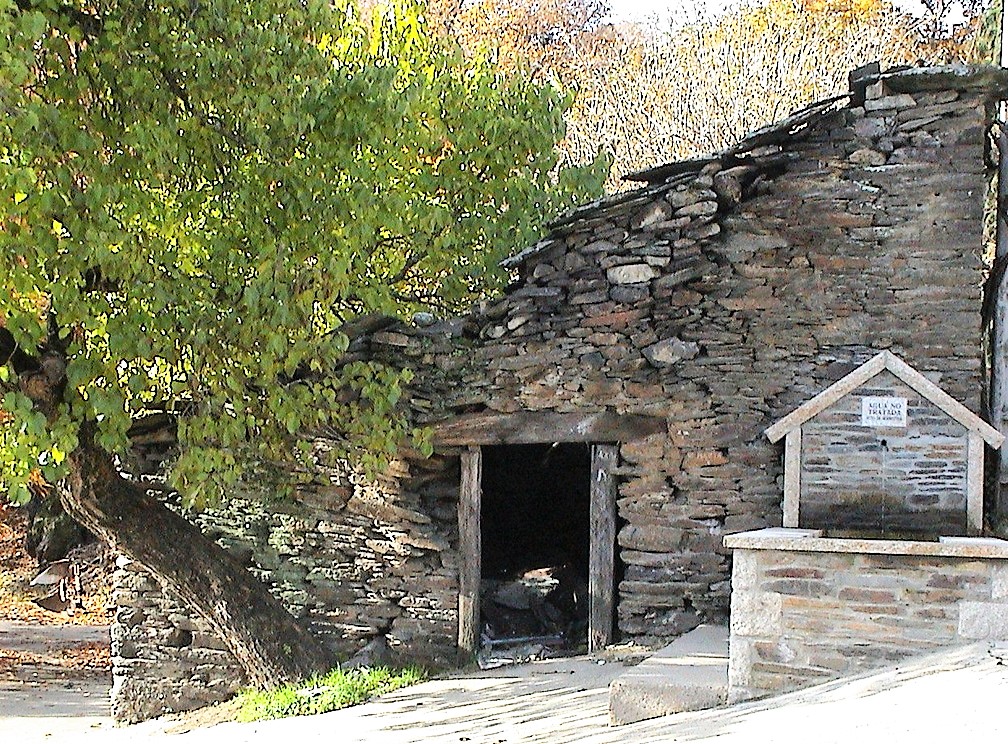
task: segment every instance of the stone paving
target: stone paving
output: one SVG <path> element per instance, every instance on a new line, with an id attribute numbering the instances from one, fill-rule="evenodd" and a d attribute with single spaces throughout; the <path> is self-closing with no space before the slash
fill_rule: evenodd
<path id="1" fill-rule="evenodd" d="M 479 676 L 428 683 L 369 704 L 313 718 L 253 724 L 225 724 L 211 729 L 194 731 L 173 740 L 180 744 L 289 740 L 304 744 L 331 742 L 336 733 L 342 741 L 418 744 L 422 742 L 462 742 L 468 744 L 513 744 L 519 742 L 559 744 L 619 744 L 659 741 L 727 742 L 731 744 L 775 742 L 782 744 L 882 742 L 953 740 L 996 741 L 1008 732 L 1008 723 L 1003 714 L 1003 702 L 1008 694 L 1008 669 L 989 656 L 985 646 L 972 646 L 922 658 L 898 669 L 835 682 L 767 700 L 615 727 L 606 724 L 606 679 L 623 666 L 618 663 L 590 671 L 585 660 Z M 83 737 L 83 742 L 113 741 L 102 737 Z M 135 731 L 138 735 L 148 724 L 140 724 Z"/>
<path id="2" fill-rule="evenodd" d="M 556 660 L 426 683 L 361 706 L 320 716 L 249 724 L 230 723 L 180 734 L 166 733 L 179 722 L 163 719 L 123 728 L 112 728 L 107 718 L 90 715 L 86 710 L 58 709 L 64 717 L 36 715 L 4 694 L 0 695 L 0 742 L 72 742 L 76 744 L 120 744 L 140 742 L 163 744 L 211 744 L 289 740 L 304 744 L 338 741 L 401 744 L 444 742 L 479 744 L 551 743 L 618 744 L 659 741 L 804 744 L 813 739 L 818 744 L 941 739 L 994 741 L 1008 734 L 1008 723 L 1002 713 L 1008 690 L 1008 669 L 988 654 L 986 645 L 976 645 L 942 652 L 904 664 L 900 668 L 838 681 L 762 701 L 614 727 L 608 725 L 608 683 L 628 668 L 621 662 L 600 663 L 588 658 Z M 36 703 L 36 711 L 60 700 L 60 689 L 49 687 Z"/>

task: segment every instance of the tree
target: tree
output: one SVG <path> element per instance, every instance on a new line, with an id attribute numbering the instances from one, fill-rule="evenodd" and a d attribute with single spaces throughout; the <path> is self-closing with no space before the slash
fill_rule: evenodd
<path id="1" fill-rule="evenodd" d="M 605 54 L 606 64 L 597 65 L 581 86 L 581 95 L 571 112 L 565 162 L 579 162 L 600 145 L 612 153 L 620 171 L 611 173 L 611 182 L 625 174 L 664 162 L 706 154 L 729 146 L 753 129 L 783 117 L 805 104 L 847 89 L 847 73 L 855 67 L 878 60 L 885 66 L 916 60 L 921 54 L 910 20 L 887 3 L 878 1 L 801 3 L 796 0 L 771 0 L 763 3 L 744 6 L 717 17 L 703 18 L 670 30 L 667 35 L 647 34 L 623 40 L 623 51 Z"/>
<path id="2" fill-rule="evenodd" d="M 609 9 L 607 3 L 600 0 L 472 0 L 462 5 L 450 16 L 443 15 L 452 11 L 452 6 L 442 0 L 429 2 L 429 12 L 442 19 L 440 24 L 471 54 L 490 47 L 501 64 L 537 79 L 544 79 L 568 86 L 576 85 L 577 60 L 591 52 L 596 41 L 606 37 L 604 19 Z"/>
<path id="3" fill-rule="evenodd" d="M 0 485 L 17 503 L 51 487 L 74 518 L 148 567 L 212 624 L 256 683 L 290 680 L 329 665 L 328 654 L 246 569 L 119 472 L 131 422 L 146 411 L 169 408 L 179 414 L 180 455 L 171 477 L 191 505 L 222 497 L 264 462 L 313 458 L 301 433 L 327 431 L 336 439 L 334 454 L 376 469 L 408 437 L 423 440 L 395 410 L 408 371 L 345 360 L 347 323 L 371 313 L 406 313 L 421 308 L 451 312 L 503 282 L 496 261 L 529 241 L 545 218 L 600 191 L 602 166 L 558 169 L 555 142 L 562 132 L 565 101 L 550 88 L 505 80 L 487 63 L 463 58 L 430 37 L 415 7 L 395 7 L 363 19 L 349 6 L 317 0 L 0 0 L 0 291 Z"/>
<path id="4" fill-rule="evenodd" d="M 623 175 L 670 161 L 701 155 L 729 146 L 751 130 L 778 119 L 805 104 L 845 90 L 849 70 L 879 60 L 884 67 L 903 64 L 967 61 L 979 24 L 977 14 L 987 0 L 965 2 L 966 20 L 956 27 L 948 24 L 951 2 L 928 0 L 923 17 L 913 17 L 886 0 L 765 0 L 740 5 L 715 15 L 683 14 L 671 28 L 661 29 L 631 24 L 615 25 L 603 23 L 604 7 L 594 0 L 472 0 L 456 10 L 448 0 L 439 0 L 432 12 L 455 14 L 440 22 L 469 52 L 487 48 L 508 64 L 520 65 L 538 81 L 553 81 L 574 95 L 565 139 L 561 144 L 561 164 L 589 163 L 601 149 L 614 161 L 606 189 L 623 189 Z"/>

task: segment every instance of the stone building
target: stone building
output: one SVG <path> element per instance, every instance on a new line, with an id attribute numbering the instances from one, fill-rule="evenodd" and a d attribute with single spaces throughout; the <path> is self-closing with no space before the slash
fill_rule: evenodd
<path id="1" fill-rule="evenodd" d="M 233 514 L 203 514 L 200 524 L 246 558 L 286 603 L 344 656 L 385 647 L 393 660 L 455 661 L 457 649 L 472 650 L 487 623 L 487 583 L 545 568 L 568 573 L 586 622 L 585 641 L 594 648 L 616 639 L 658 646 L 704 621 L 724 621 L 729 607 L 730 555 L 721 543 L 725 534 L 782 524 L 782 448 L 763 437 L 764 428 L 885 349 L 896 353 L 973 411 L 981 412 L 987 374 L 982 350 L 983 212 L 991 174 L 987 136 L 997 102 L 1008 95 L 1008 72 L 986 68 L 930 68 L 853 74 L 849 92 L 821 101 L 751 135 L 724 152 L 639 173 L 640 187 L 580 207 L 553 224 L 545 239 L 506 262 L 517 278 L 503 297 L 462 318 L 421 327 L 393 324 L 357 338 L 352 353 L 416 368 L 411 404 L 416 420 L 434 428 L 436 455 L 427 460 L 404 458 L 375 483 L 347 475 L 280 508 L 251 501 Z M 227 696 L 241 680 L 236 666 L 218 642 L 140 567 L 124 562 L 117 576 L 113 709 L 119 720 L 133 720 Z"/>

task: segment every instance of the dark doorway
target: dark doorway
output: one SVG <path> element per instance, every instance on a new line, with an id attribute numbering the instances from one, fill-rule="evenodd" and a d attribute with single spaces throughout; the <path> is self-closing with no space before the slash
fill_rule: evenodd
<path id="1" fill-rule="evenodd" d="M 580 443 L 487 446 L 483 448 L 481 520 L 481 631 L 493 644 L 527 643 L 529 638 L 569 650 L 585 646 L 588 614 L 588 577 L 590 526 L 591 447 Z"/>

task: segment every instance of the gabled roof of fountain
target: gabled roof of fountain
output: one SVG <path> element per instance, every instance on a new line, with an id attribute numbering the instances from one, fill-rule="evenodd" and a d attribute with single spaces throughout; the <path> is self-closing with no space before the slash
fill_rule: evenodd
<path id="1" fill-rule="evenodd" d="M 934 383 L 890 351 L 882 351 L 802 405 L 767 428 L 764 432 L 771 442 L 776 442 L 842 398 L 884 371 L 890 372 L 970 431 L 976 432 L 991 448 L 999 448 L 1005 439 L 1003 435 L 963 405 L 950 396 Z"/>

